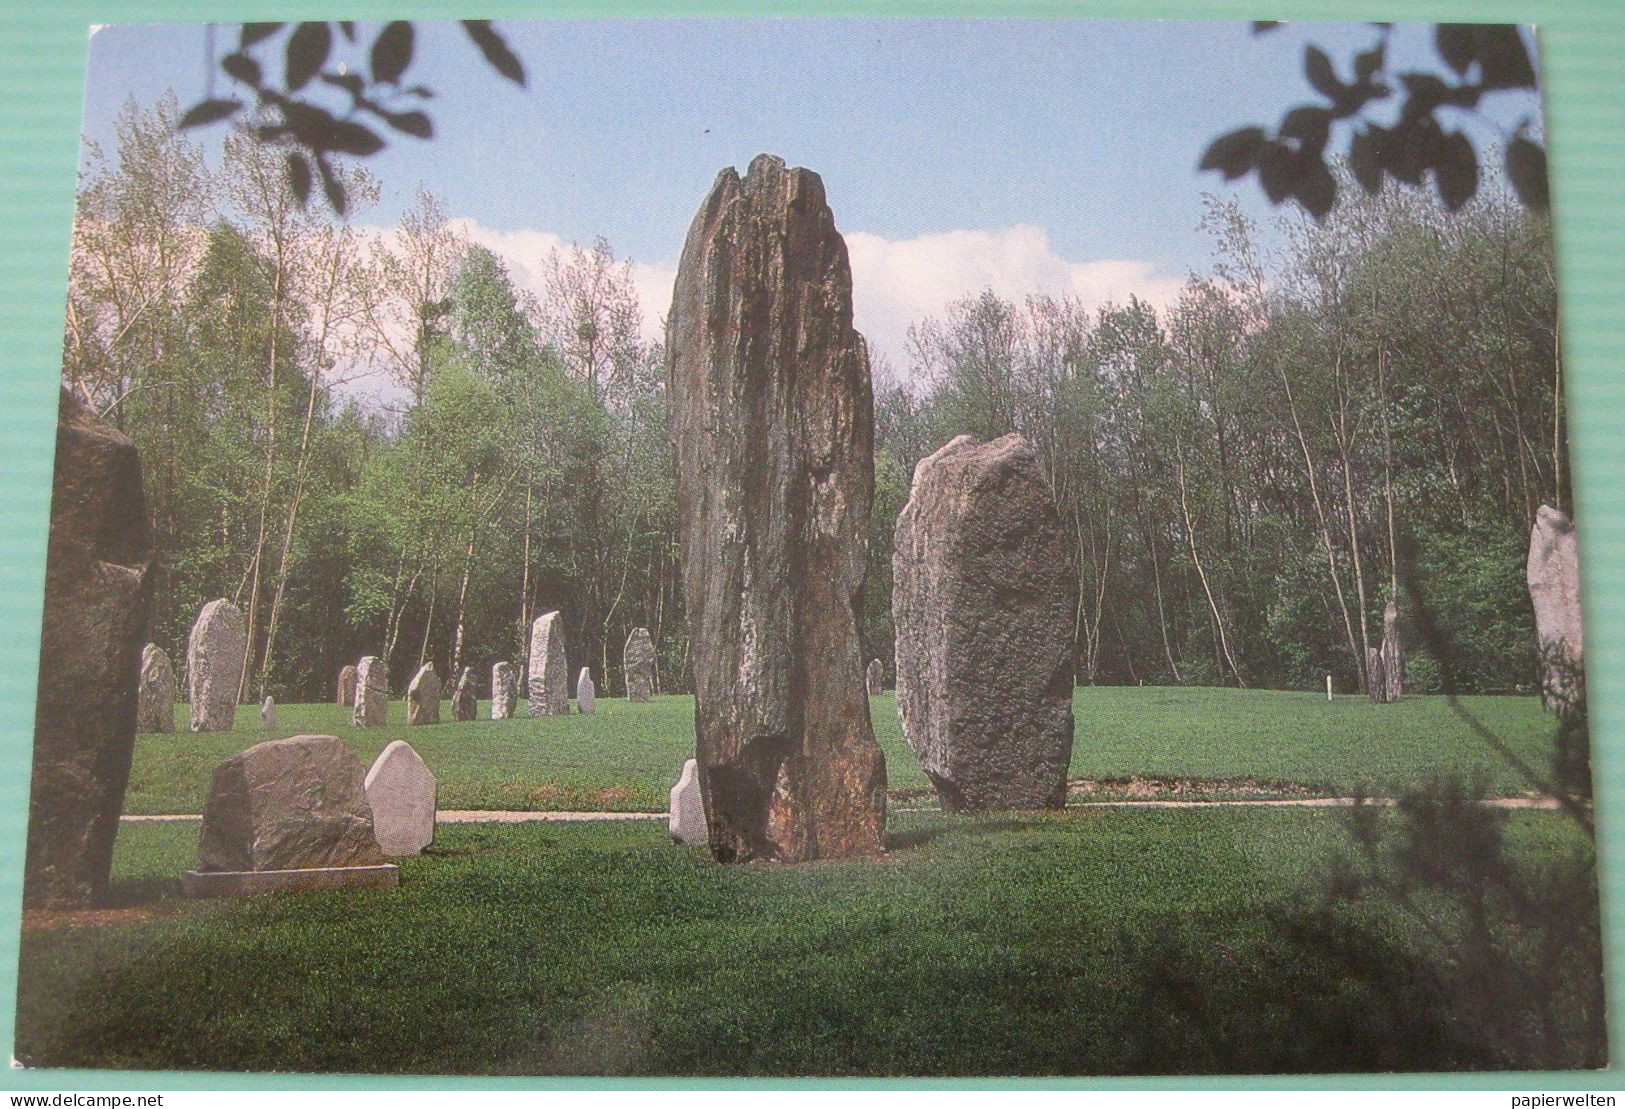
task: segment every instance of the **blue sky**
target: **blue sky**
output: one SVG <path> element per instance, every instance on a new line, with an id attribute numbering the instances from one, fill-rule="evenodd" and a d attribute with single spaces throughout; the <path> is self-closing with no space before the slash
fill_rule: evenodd
<path id="1" fill-rule="evenodd" d="M 821 173 L 839 225 L 853 248 L 860 325 L 896 363 L 906 320 L 955 290 L 1064 291 L 1117 300 L 1136 288 L 1164 301 L 1189 271 L 1207 267 L 1210 241 L 1197 230 L 1202 193 L 1231 191 L 1216 175 L 1195 172 L 1201 150 L 1216 134 L 1247 123 L 1274 123 L 1289 106 L 1313 99 L 1300 74 L 1304 41 L 1320 42 L 1337 59 L 1376 38 L 1364 24 L 1298 24 L 1260 37 L 1244 23 L 1050 20 L 804 20 L 610 20 L 498 23 L 531 75 L 525 91 L 492 74 L 456 26 L 420 24 L 419 56 L 408 76 L 441 94 L 430 106 L 439 137 L 427 143 L 400 136 L 367 164 L 385 181 L 385 197 L 365 222 L 391 225 L 421 181 L 506 256 L 525 281 L 526 257 L 554 242 L 607 238 L 620 255 L 636 259 L 646 303 L 670 280 L 689 221 L 717 171 L 768 150 Z M 201 27 L 115 26 L 91 38 L 85 134 L 110 147 L 113 118 L 128 96 L 147 104 L 172 87 L 184 106 L 203 95 L 210 71 Z M 1468 126 L 1481 147 L 1538 110 L 1532 95 L 1497 98 L 1488 123 Z M 1400 67 L 1433 60 L 1425 29 L 1400 28 L 1392 52 Z M 1272 211 L 1249 180 L 1234 189 L 1252 214 L 1266 220 Z M 217 33 L 222 52 L 235 42 L 234 26 Z"/>

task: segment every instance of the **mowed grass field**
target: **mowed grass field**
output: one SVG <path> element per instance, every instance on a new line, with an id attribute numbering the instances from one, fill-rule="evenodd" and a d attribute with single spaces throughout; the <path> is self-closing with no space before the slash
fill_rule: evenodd
<path id="1" fill-rule="evenodd" d="M 315 733 L 338 735 L 366 765 L 395 738 L 409 741 L 436 774 L 443 809 L 664 811 L 668 792 L 694 748 L 692 698 L 673 694 L 638 706 L 617 698 L 600 698 L 596 715 L 491 721 L 484 701 L 477 722 L 453 723 L 445 702 L 440 725 L 407 727 L 403 703 L 391 701 L 389 726 L 364 730 L 351 727 L 349 709 L 334 705 L 278 705 L 276 731 L 261 730 L 257 706 L 240 707 L 235 730 L 227 733 L 188 733 L 184 705 L 177 706 L 177 733 L 139 735 L 125 811 L 132 813 L 200 813 L 214 768 L 227 757 L 266 738 Z M 1483 780 L 1495 794 L 1522 793 L 1528 783 L 1440 697 L 1412 697 L 1390 705 L 1374 705 L 1362 696 L 1340 696 L 1328 702 L 1323 694 L 1183 687 L 1098 687 L 1077 689 L 1074 705 L 1077 727 L 1071 765 L 1073 778 L 1249 779 L 1333 794 L 1393 790 L 1448 773 Z M 1554 721 L 1534 697 L 1463 697 L 1460 703 L 1519 758 L 1543 773 L 1550 765 Z M 892 693 L 871 697 L 871 718 L 887 759 L 889 784 L 895 795 L 929 794 L 929 784 L 902 737 Z"/>
<path id="2" fill-rule="evenodd" d="M 1055 815 L 895 813 L 884 860 L 795 866 L 716 866 L 702 852 L 673 846 L 656 823 L 442 827 L 428 854 L 403 861 L 399 889 L 291 894 L 228 902 L 185 902 L 177 880 L 195 850 L 196 825 L 126 825 L 115 858 L 114 908 L 94 914 L 29 914 L 22 937 L 16 1055 L 30 1066 L 343 1072 L 682 1075 L 1004 1075 L 1473 1069 L 1532 1065 L 1504 1054 L 1448 979 L 1449 951 L 1399 908 L 1334 902 L 1325 892 L 1330 863 L 1348 849 L 1342 817 L 1332 810 L 1207 808 L 1194 810 L 1084 809 Z M 1509 852 L 1535 870 L 1589 852 L 1589 841 L 1559 814 L 1530 812 L 1509 816 Z M 1551 1069 L 1602 1065 L 1561 1035 L 1538 1061 Z M 1562 1014 L 1580 1003 L 1572 982 L 1547 981 L 1541 995 Z"/>

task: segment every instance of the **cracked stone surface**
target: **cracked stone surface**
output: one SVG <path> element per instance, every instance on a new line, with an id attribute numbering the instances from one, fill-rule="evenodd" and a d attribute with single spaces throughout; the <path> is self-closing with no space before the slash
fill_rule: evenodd
<path id="1" fill-rule="evenodd" d="M 872 733 L 856 629 L 873 487 L 873 402 L 867 351 L 853 324 L 849 258 L 817 174 L 762 154 L 742 178 L 732 167 L 721 171 L 691 225 L 679 265 L 667 328 L 669 428 L 676 455 L 678 514 L 696 704 L 697 760 L 713 855 L 723 862 L 768 859 L 791 862 L 878 854 L 884 849 L 886 764 Z"/>
<path id="2" fill-rule="evenodd" d="M 1012 434 L 983 444 L 961 435 L 917 464 L 909 497 L 896 526 L 893 553 L 896 697 L 904 735 L 936 789 L 940 805 L 950 811 L 1062 807 L 1074 735 L 1072 642 L 1075 595 L 1062 524 L 1036 453 L 1023 436 Z"/>

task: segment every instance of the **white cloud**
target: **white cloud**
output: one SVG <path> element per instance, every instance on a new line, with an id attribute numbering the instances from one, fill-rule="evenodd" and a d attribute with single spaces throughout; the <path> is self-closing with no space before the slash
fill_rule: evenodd
<path id="1" fill-rule="evenodd" d="M 1055 252 L 1045 229 L 1029 224 L 994 230 L 961 229 L 897 240 L 858 230 L 845 234 L 853 272 L 855 325 L 900 375 L 909 372 L 906 337 L 909 326 L 927 317 L 941 318 L 950 302 L 988 290 L 1018 304 L 1031 294 L 1072 295 L 1091 308 L 1107 302 L 1123 303 L 1133 294 L 1161 309 L 1177 302 L 1184 278 L 1159 274 L 1151 263 L 1120 259 L 1072 261 Z M 542 292 L 543 263 L 550 251 L 570 245 L 560 234 L 540 229 L 493 230 L 464 217 L 451 221 L 472 240 L 502 257 L 516 286 L 537 295 Z M 661 324 L 669 308 L 676 266 L 633 261 L 632 276 L 643 315 L 643 333 L 646 339 L 661 338 Z"/>
<path id="2" fill-rule="evenodd" d="M 845 235 L 853 272 L 855 325 L 869 340 L 873 349 L 884 353 L 898 372 L 907 372 L 906 332 L 909 326 L 927 317 L 941 318 L 948 303 L 989 289 L 1016 304 L 1033 294 L 1072 295 L 1091 308 L 1107 302 L 1125 302 L 1132 294 L 1160 308 L 1176 303 L 1184 279 L 1157 274 L 1153 264 L 1129 260 L 1069 261 L 1055 252 L 1043 227 L 1020 225 L 998 230 L 955 230 L 894 241 L 860 230 Z"/>
<path id="3" fill-rule="evenodd" d="M 525 229 L 505 231 L 487 228 L 467 218 L 448 221 L 463 231 L 471 241 L 489 249 L 504 261 L 516 286 L 538 296 L 542 293 L 542 266 L 549 252 L 570 245 L 560 236 L 550 231 Z M 661 266 L 632 261 L 631 275 L 643 316 L 643 338 L 651 340 L 661 337 L 660 326 L 669 306 L 675 274 L 675 266 Z"/>

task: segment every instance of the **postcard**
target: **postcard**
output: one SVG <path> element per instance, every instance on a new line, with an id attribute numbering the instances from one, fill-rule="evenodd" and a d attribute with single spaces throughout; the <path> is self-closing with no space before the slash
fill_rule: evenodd
<path id="1" fill-rule="evenodd" d="M 399 1075 L 893 1078 L 1584 1070 L 1608 1065 L 1578 549 L 1537 36 L 1516 25 L 818 18 L 106 25 L 92 33 L 63 342 L 25 872 L 14 1056 L 22 1068 Z"/>

